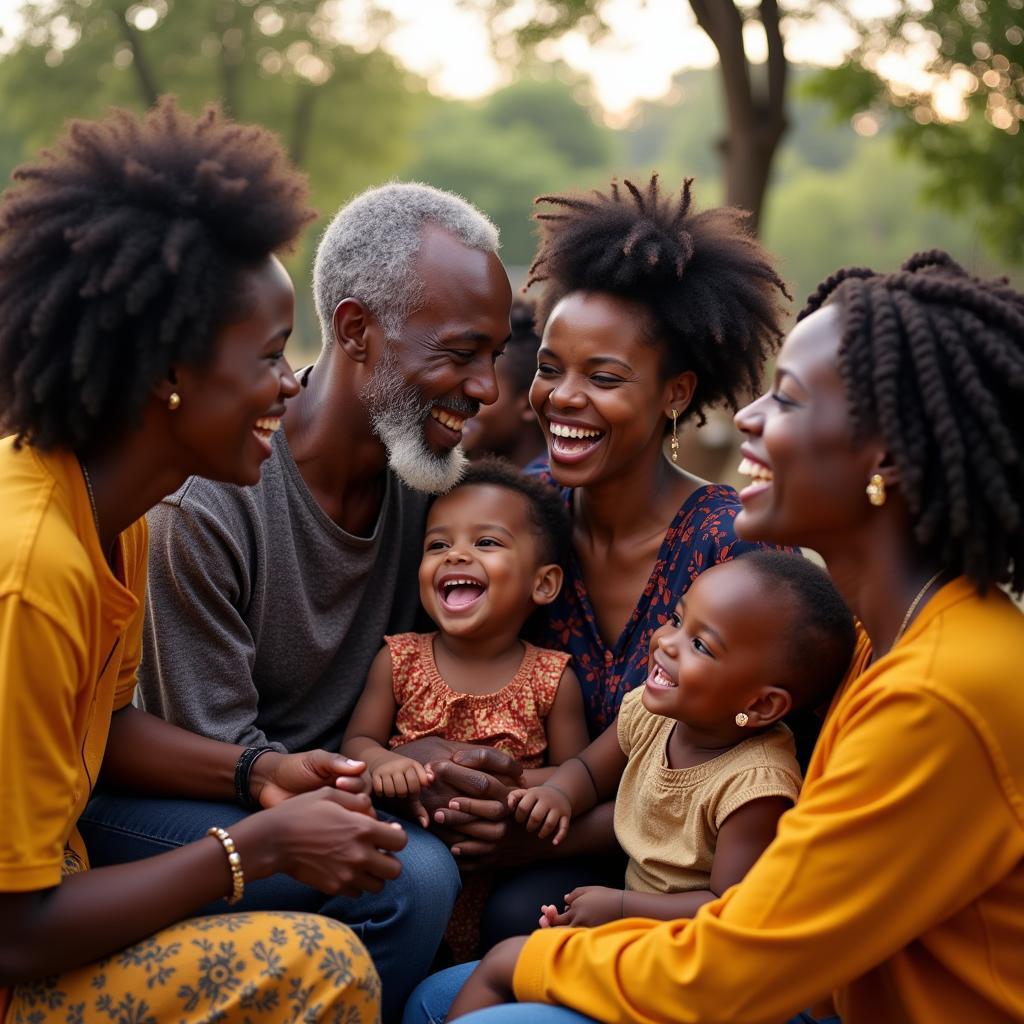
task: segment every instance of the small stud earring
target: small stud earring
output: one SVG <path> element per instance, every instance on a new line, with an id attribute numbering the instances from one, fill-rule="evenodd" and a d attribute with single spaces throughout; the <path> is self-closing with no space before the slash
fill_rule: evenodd
<path id="1" fill-rule="evenodd" d="M 171 411 L 177 410 L 181 404 L 181 396 L 176 392 L 172 392 L 169 396 L 167 402 L 167 408 Z"/>
<path id="2" fill-rule="evenodd" d="M 671 448 L 671 459 L 673 463 L 678 463 L 678 457 L 680 445 L 677 434 L 677 425 L 678 411 L 673 408 L 671 412 L 672 420 L 672 433 L 670 446 Z"/>
<path id="3" fill-rule="evenodd" d="M 880 507 L 886 503 L 886 491 L 884 479 L 880 474 L 874 473 L 871 477 L 866 489 L 866 493 L 871 506 Z"/>
<path id="4" fill-rule="evenodd" d="M 741 727 L 745 727 L 748 723 L 749 719 L 747 714 L 743 712 L 738 712 L 735 717 L 735 722 L 737 726 Z"/>

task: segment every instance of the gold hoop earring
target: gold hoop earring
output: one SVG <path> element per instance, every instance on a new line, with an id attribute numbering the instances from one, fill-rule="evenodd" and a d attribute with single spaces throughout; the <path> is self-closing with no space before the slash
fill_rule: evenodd
<path id="1" fill-rule="evenodd" d="M 677 464 L 680 445 L 677 434 L 677 422 L 678 414 L 677 410 L 672 409 L 671 413 L 672 421 L 672 433 L 670 445 L 671 451 L 671 458 L 672 462 Z"/>
<path id="2" fill-rule="evenodd" d="M 167 402 L 167 409 L 173 412 L 181 406 L 181 396 L 176 392 L 172 392 L 169 396 Z"/>
<path id="3" fill-rule="evenodd" d="M 880 507 L 886 503 L 886 491 L 884 479 L 880 474 L 876 473 L 872 475 L 866 489 L 866 493 L 871 506 Z"/>
<path id="4" fill-rule="evenodd" d="M 738 712 L 735 717 L 735 722 L 737 726 L 741 727 L 745 727 L 748 723 L 749 719 L 747 714 L 743 712 Z"/>

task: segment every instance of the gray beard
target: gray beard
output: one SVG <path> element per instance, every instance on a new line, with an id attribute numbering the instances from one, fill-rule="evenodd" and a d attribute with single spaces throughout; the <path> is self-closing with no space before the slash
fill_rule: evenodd
<path id="1" fill-rule="evenodd" d="M 431 450 L 427 444 L 425 434 L 426 421 L 435 403 L 425 401 L 422 395 L 401 376 L 393 347 L 395 342 L 388 340 L 369 380 L 360 392 L 360 397 L 369 413 L 372 430 L 387 450 L 389 468 L 411 489 L 430 494 L 444 494 L 460 482 L 469 461 L 460 444 L 450 451 L 438 453 Z"/>

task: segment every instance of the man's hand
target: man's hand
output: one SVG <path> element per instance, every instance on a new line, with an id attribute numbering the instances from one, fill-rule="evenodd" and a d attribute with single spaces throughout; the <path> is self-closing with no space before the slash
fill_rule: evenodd
<path id="1" fill-rule="evenodd" d="M 515 759 L 493 748 L 451 742 L 435 737 L 426 737 L 396 748 L 395 752 L 414 759 L 433 770 L 434 779 L 430 786 L 422 791 L 421 798 L 439 836 L 458 854 L 478 853 L 493 849 L 506 835 L 505 819 L 509 813 L 507 802 L 509 792 L 522 784 L 522 768 Z M 470 849 L 466 849 L 466 839 L 473 840 Z"/>
<path id="2" fill-rule="evenodd" d="M 282 754 L 271 751 L 260 756 L 252 766 L 250 777 L 250 792 L 263 808 L 272 807 L 297 794 L 329 786 L 345 792 L 370 794 L 371 782 L 364 763 L 322 750 L 312 750 L 294 754 Z"/>
<path id="3" fill-rule="evenodd" d="M 512 984 L 515 967 L 522 949 L 528 938 L 524 936 L 507 939 L 492 948 L 469 977 L 450 1008 L 447 1020 L 452 1021 L 459 1017 L 474 1011 L 515 1001 Z"/>
<path id="4" fill-rule="evenodd" d="M 552 845 L 557 845 L 566 837 L 572 813 L 571 801 L 563 791 L 548 783 L 544 783 L 539 786 L 513 791 L 509 797 L 509 806 L 517 822 L 524 825 L 528 832 L 537 832 L 539 838 L 544 839 L 553 834 Z"/>
<path id="5" fill-rule="evenodd" d="M 621 919 L 624 891 L 600 886 L 585 886 L 576 888 L 565 897 L 565 910 L 560 913 L 554 905 L 544 905 L 541 909 L 541 916 L 538 923 L 541 928 L 562 926 L 579 927 L 592 927 Z"/>

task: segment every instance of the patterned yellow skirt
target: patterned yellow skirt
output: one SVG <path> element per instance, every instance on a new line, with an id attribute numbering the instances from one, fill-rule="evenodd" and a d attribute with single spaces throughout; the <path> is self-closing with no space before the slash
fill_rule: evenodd
<path id="1" fill-rule="evenodd" d="M 237 1024 L 291 1022 L 327 1024 L 371 1024 L 379 1020 L 380 986 L 378 975 L 366 950 L 348 926 L 318 915 L 284 912 L 228 914 L 185 920 L 99 962 L 14 988 L 4 1024 Z"/>

